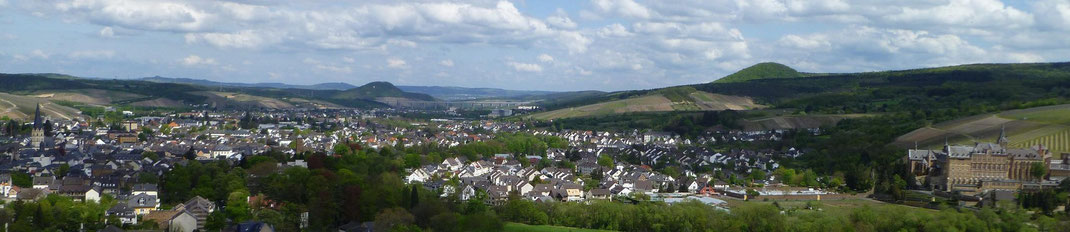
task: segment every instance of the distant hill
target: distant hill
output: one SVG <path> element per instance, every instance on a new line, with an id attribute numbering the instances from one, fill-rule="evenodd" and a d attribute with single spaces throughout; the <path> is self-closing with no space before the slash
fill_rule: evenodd
<path id="1" fill-rule="evenodd" d="M 400 90 L 388 83 L 374 83 L 361 88 L 355 87 L 345 91 L 328 89 L 311 91 L 306 89 L 251 87 L 220 85 L 216 82 L 191 79 L 168 79 L 150 78 L 156 81 L 125 79 L 106 79 L 82 78 L 60 74 L 0 74 L 0 93 L 7 93 L 15 97 L 21 96 L 50 101 L 57 100 L 75 104 L 95 106 L 112 105 L 124 105 L 148 107 L 187 107 L 193 105 L 207 104 L 212 107 L 238 109 L 289 108 L 298 107 L 329 108 L 344 107 L 367 108 L 390 107 L 379 100 L 383 97 L 391 97 L 390 102 L 405 100 L 427 101 L 435 99 L 427 95 L 408 93 Z M 327 83 L 318 86 L 344 87 L 344 83 Z"/>
<path id="2" fill-rule="evenodd" d="M 799 72 L 792 68 L 782 64 L 771 62 L 766 62 L 764 63 L 759 63 L 714 81 L 714 83 L 724 83 L 741 82 L 758 79 L 783 78 L 792 78 L 805 76 L 804 74 Z"/>
<path id="3" fill-rule="evenodd" d="M 337 99 L 343 99 L 347 100 L 352 99 L 364 99 L 368 100 L 387 97 L 394 98 L 404 98 L 413 100 L 430 101 L 434 101 L 435 99 L 429 95 L 425 94 L 405 92 L 392 84 L 388 82 L 372 82 L 365 85 L 336 93 L 330 98 Z"/>
<path id="4" fill-rule="evenodd" d="M 397 86 L 398 88 L 407 92 L 420 93 L 427 94 L 439 99 L 450 100 L 467 100 L 493 98 L 513 98 L 529 96 L 537 96 L 558 93 L 550 91 L 535 91 L 511 90 L 492 88 L 473 88 L 446 86 Z"/>
<path id="5" fill-rule="evenodd" d="M 638 112 L 690 111 L 744 110 L 756 109 L 766 107 L 755 103 L 751 98 L 716 94 L 699 91 L 691 87 L 686 86 L 661 89 L 632 97 L 627 97 L 617 100 L 603 102 L 576 107 L 565 108 L 534 114 L 528 117 L 541 120 L 546 120 L 562 118 L 581 117 L 615 114 Z"/>
<path id="6" fill-rule="evenodd" d="M 223 82 L 219 82 L 201 79 L 183 78 L 175 78 L 155 76 L 141 78 L 140 80 L 163 83 L 174 83 L 199 85 L 209 87 L 215 86 L 234 87 L 272 88 L 285 89 L 300 89 L 323 90 L 345 90 L 357 87 L 347 83 L 338 82 L 314 84 L 315 85 L 295 85 L 280 83 L 245 83 Z"/>
<path id="7" fill-rule="evenodd" d="M 591 109 L 587 106 L 629 99 L 647 97 L 653 95 L 669 98 L 673 101 L 689 103 L 682 93 L 698 92 L 738 97 L 748 97 L 758 104 L 771 107 L 823 114 L 863 114 L 877 112 L 888 112 L 960 108 L 964 102 L 973 102 L 969 106 L 973 108 L 1008 103 L 1034 101 L 1061 95 L 1065 88 L 1055 86 L 1070 86 L 1070 63 L 977 64 L 906 70 L 836 74 L 800 73 L 781 65 L 773 63 L 764 63 L 742 70 L 722 81 L 645 90 L 622 91 L 600 94 L 590 94 L 563 100 L 541 102 L 539 106 L 548 111 L 567 109 Z M 696 109 L 676 104 L 672 111 Z M 807 78 L 775 78 L 787 76 Z M 579 114 L 575 116 L 587 116 L 591 114 Z M 575 114 L 556 114 L 570 116 Z M 617 112 L 618 107 L 611 112 Z"/>

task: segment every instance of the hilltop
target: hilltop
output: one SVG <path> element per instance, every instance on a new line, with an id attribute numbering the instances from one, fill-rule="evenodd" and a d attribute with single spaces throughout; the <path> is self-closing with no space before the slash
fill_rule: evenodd
<path id="1" fill-rule="evenodd" d="M 368 100 L 380 98 L 404 98 L 412 100 L 431 101 L 436 100 L 428 94 L 412 93 L 403 91 L 389 82 L 372 82 L 365 85 L 336 93 L 331 97 L 334 99 L 353 100 L 351 99 L 364 99 Z"/>
<path id="2" fill-rule="evenodd" d="M 748 67 L 717 80 L 713 83 L 723 83 L 742 82 L 752 80 L 761 79 L 784 78 L 790 78 L 803 77 L 805 75 L 788 66 L 782 64 L 771 62 L 764 62 Z"/>

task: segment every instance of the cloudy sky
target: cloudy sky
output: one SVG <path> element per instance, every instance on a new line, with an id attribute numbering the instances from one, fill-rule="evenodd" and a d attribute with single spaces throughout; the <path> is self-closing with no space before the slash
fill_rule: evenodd
<path id="1" fill-rule="evenodd" d="M 358 85 L 373 81 L 387 81 L 404 85 L 434 85 L 539 90 L 625 90 L 708 82 L 758 62 L 775 61 L 809 72 L 849 72 L 915 68 L 986 62 L 1067 62 L 1070 51 L 1070 0 L 1005 1 L 993 0 L 689 0 L 657 1 L 625 0 L 540 0 L 404 1 L 382 0 L 346 1 L 312 0 L 293 1 L 271 0 L 195 1 L 159 0 L 0 0 L 0 73 L 50 72 L 103 78 L 135 78 L 149 76 L 184 77 L 236 82 L 279 82 L 297 84 L 344 82 Z"/>

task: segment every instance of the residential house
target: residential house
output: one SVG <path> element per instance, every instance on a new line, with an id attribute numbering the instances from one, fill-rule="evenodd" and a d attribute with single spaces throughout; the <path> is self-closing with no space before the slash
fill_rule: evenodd
<path id="1" fill-rule="evenodd" d="M 198 230 L 197 221 L 194 216 L 183 210 L 166 210 L 162 211 L 153 211 L 142 217 L 142 221 L 155 221 L 160 229 L 170 232 L 192 232 Z"/>
<path id="2" fill-rule="evenodd" d="M 143 193 L 141 194 L 131 196 L 127 201 L 127 205 L 133 209 L 137 215 L 143 215 L 158 209 L 160 205 L 156 195 L 150 195 Z"/>

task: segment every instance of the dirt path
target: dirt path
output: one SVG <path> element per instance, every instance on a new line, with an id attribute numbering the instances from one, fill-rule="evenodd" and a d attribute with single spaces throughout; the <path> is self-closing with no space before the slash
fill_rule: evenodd
<path id="1" fill-rule="evenodd" d="M 0 112 L 0 115 L 7 115 L 8 113 L 12 113 L 13 110 L 17 115 L 21 115 L 25 116 L 25 114 L 19 111 L 17 111 L 15 110 L 19 107 L 17 105 L 5 99 L 0 99 L 0 101 L 1 101 L 10 105 L 12 106 L 10 107 L 9 107 Z"/>
<path id="2" fill-rule="evenodd" d="M 50 112 L 54 115 L 65 119 L 66 120 L 71 120 L 71 118 L 66 116 L 66 115 L 56 111 L 49 109 L 46 107 L 42 107 L 41 109 L 45 111 Z M 47 102 L 42 106 L 47 106 L 52 104 L 51 102 Z"/>

